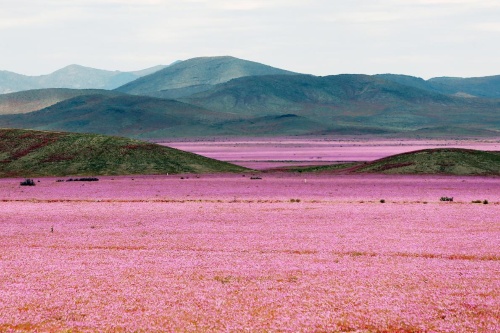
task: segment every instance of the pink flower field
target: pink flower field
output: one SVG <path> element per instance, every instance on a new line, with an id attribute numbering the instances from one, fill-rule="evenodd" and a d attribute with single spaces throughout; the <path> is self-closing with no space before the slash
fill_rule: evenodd
<path id="1" fill-rule="evenodd" d="M 0 179 L 0 332 L 500 332 L 500 179 L 492 177 L 376 176 L 293 175 L 276 173 L 258 175 L 263 179 L 251 179 L 250 175 L 200 175 L 103 177 L 97 182 L 56 182 L 56 178 L 42 178 L 34 187 L 19 187 L 19 179 Z M 454 197 L 454 202 L 440 202 L 442 196 Z M 488 204 L 470 202 L 488 199 Z"/>
<path id="2" fill-rule="evenodd" d="M 453 140 L 440 140 L 436 139 L 430 140 L 363 138 L 338 138 L 326 136 L 322 137 L 300 138 L 288 137 L 228 139 L 224 140 L 220 139 L 196 141 L 191 140 L 163 143 L 169 146 L 247 167 L 259 170 L 290 165 L 316 165 L 355 161 L 371 161 L 391 155 L 422 149 L 454 147 L 459 148 L 500 151 L 500 140 L 496 138 L 484 138 Z"/>

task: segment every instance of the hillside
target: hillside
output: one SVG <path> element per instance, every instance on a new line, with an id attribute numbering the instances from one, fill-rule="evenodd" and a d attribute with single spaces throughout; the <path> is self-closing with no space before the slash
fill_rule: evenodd
<path id="1" fill-rule="evenodd" d="M 0 94 L 36 89 L 57 88 L 86 89 L 105 89 L 110 90 L 149 74 L 167 67 L 162 65 L 146 69 L 129 72 L 101 70 L 77 65 L 69 65 L 50 74 L 37 76 L 28 76 L 6 71 L 0 71 Z"/>
<path id="2" fill-rule="evenodd" d="M 280 74 L 294 74 L 294 73 L 258 63 L 227 56 L 219 57 L 205 57 L 195 58 L 184 61 L 178 62 L 164 69 L 136 80 L 116 89 L 118 91 L 131 94 L 142 95 L 166 98 L 177 98 L 190 95 L 199 92 L 211 89 L 214 85 L 228 81 L 232 79 L 241 77 Z"/>
<path id="3" fill-rule="evenodd" d="M 500 152 L 494 152 L 453 148 L 442 148 L 438 149 L 428 149 L 400 154 L 377 160 L 354 168 L 354 172 L 359 173 L 407 174 L 438 174 L 461 175 L 500 175 Z"/>
<path id="4" fill-rule="evenodd" d="M 13 114 L 26 113 L 42 109 L 60 102 L 77 96 L 88 95 L 95 95 L 118 96 L 123 94 L 106 90 L 82 89 L 72 89 L 50 88 L 48 89 L 40 89 L 23 91 L 19 92 L 0 95 L 0 115 L 7 114 Z"/>
<path id="5" fill-rule="evenodd" d="M 192 173 L 237 172 L 244 171 L 244 168 L 175 149 L 141 141 L 123 138 L 89 134 L 82 134 L 10 129 L 0 129 L 0 177 L 69 176 L 147 174 Z"/>
<path id="6" fill-rule="evenodd" d="M 370 134 L 381 134 L 401 136 L 497 136 L 500 132 L 500 100 L 475 98 L 460 98 L 415 88 L 368 75 L 340 75 L 321 77 L 306 75 L 267 75 L 238 78 L 215 86 L 211 89 L 177 101 L 134 95 L 95 95 L 79 96 L 63 101 L 39 111 L 23 114 L 0 116 L 0 127 L 23 128 L 77 132 L 85 132 L 144 138 L 223 136 L 304 135 L 343 134 L 347 135 Z"/>
<path id="7" fill-rule="evenodd" d="M 100 134 L 147 138 L 185 136 L 210 135 L 210 126 L 217 122 L 237 119 L 234 115 L 206 110 L 199 107 L 176 101 L 140 96 L 124 95 L 116 96 L 94 95 L 88 95 L 71 98 L 39 111 L 23 114 L 0 116 L 0 127 L 63 131 L 85 133 L 96 133 Z"/>
<path id="8" fill-rule="evenodd" d="M 425 90 L 450 95 L 466 97 L 500 98 L 500 75 L 483 77 L 469 78 L 445 77 L 440 77 L 432 78 L 428 80 L 424 80 L 420 78 L 405 75 L 385 74 L 375 75 L 377 77 L 409 86 Z"/>
<path id="9" fill-rule="evenodd" d="M 500 128 L 500 100 L 458 98 L 404 85 L 367 75 L 340 75 L 321 77 L 306 75 L 295 75 L 291 76 L 273 75 L 275 76 L 243 77 L 219 85 L 208 91 L 196 94 L 181 100 L 207 109 L 235 113 L 248 116 L 256 116 L 294 114 L 324 125 L 318 129 L 317 134 L 332 132 L 372 133 L 393 132 L 407 132 L 426 128 L 428 132 L 435 127 L 438 132 L 440 127 L 449 126 L 456 128 L 459 135 L 461 129 L 473 128 L 476 132 L 489 131 L 498 132 Z"/>

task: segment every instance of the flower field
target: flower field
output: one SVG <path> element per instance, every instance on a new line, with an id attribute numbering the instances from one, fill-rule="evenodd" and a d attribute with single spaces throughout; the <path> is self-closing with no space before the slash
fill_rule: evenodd
<path id="1" fill-rule="evenodd" d="M 269 168 L 293 165 L 314 165 L 329 164 L 341 162 L 364 161 L 371 161 L 381 158 L 406 152 L 423 149 L 452 147 L 459 148 L 500 151 L 500 140 L 496 138 L 481 139 L 443 140 L 428 140 L 364 138 L 345 138 L 341 139 L 321 136 L 309 138 L 280 137 L 266 138 L 250 138 L 218 140 L 167 142 L 166 145 L 220 160 L 227 161 L 246 167 L 260 170 Z"/>
<path id="2" fill-rule="evenodd" d="M 364 175 L 360 176 L 294 175 L 276 173 L 259 175 L 260 179 L 252 179 L 251 174 L 234 175 L 103 177 L 97 182 L 57 182 L 55 178 L 43 178 L 32 187 L 20 187 L 18 179 L 0 179 L 0 332 L 500 332 L 500 179 L 483 177 L 393 176 Z M 441 196 L 454 197 L 452 202 L 439 201 Z M 488 199 L 488 204 L 471 202 Z"/>

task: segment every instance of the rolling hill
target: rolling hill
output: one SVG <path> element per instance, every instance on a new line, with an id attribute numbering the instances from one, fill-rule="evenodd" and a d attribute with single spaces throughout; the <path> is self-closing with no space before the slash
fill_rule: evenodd
<path id="1" fill-rule="evenodd" d="M 227 56 L 221 56 L 219 57 L 204 57 L 194 58 L 176 63 L 152 74 L 148 75 L 124 85 L 116 89 L 117 91 L 136 95 L 141 95 L 165 98 L 179 98 L 210 89 L 217 84 L 226 82 L 232 79 L 241 77 L 280 74 L 296 74 L 291 72 L 254 62 Z"/>
<path id="2" fill-rule="evenodd" d="M 370 162 L 355 162 L 340 164 L 299 167 L 291 167 L 281 168 L 282 171 L 306 173 L 319 173 L 317 172 L 338 174 L 361 173 L 398 174 L 425 174 L 448 175 L 467 175 L 500 176 L 500 151 L 486 151 L 456 148 L 439 148 L 435 149 L 428 149 L 409 152 L 390 156 Z"/>
<path id="3" fill-rule="evenodd" d="M 42 110 L 25 114 L 9 115 L 0 115 L 0 127 L 85 132 L 145 138 L 236 135 L 255 136 L 263 135 L 384 134 L 403 136 L 464 136 L 496 136 L 500 134 L 500 100 L 456 97 L 407 86 L 368 75 L 340 75 L 321 77 L 306 75 L 264 75 L 237 78 L 217 85 L 208 90 L 177 101 L 143 96 L 125 95 L 96 95 L 78 96 L 58 103 Z"/>
<path id="4" fill-rule="evenodd" d="M 167 147 L 141 141 L 117 137 L 89 134 L 82 134 L 10 129 L 0 129 L 0 177 L 28 177 L 51 176 L 80 176 L 146 174 L 188 173 L 242 172 L 247 169 L 238 166 Z"/>
<path id="5" fill-rule="evenodd" d="M 385 74 L 375 75 L 380 78 L 425 90 L 445 94 L 467 97 L 500 98 L 500 75 L 483 77 L 468 78 L 446 77 L 440 77 L 432 78 L 428 80 L 424 80 L 420 78 L 405 75 Z"/>
<path id="6" fill-rule="evenodd" d="M 437 149 L 428 149 L 410 152 L 391 156 L 368 163 L 355 168 L 353 172 L 360 173 L 408 174 L 439 174 L 462 175 L 500 175 L 500 152 L 495 152 L 465 149 L 451 148 L 441 148 Z"/>
<path id="7" fill-rule="evenodd" d="M 211 111 L 195 106 L 172 100 L 166 100 L 142 96 L 123 95 L 117 96 L 100 95 L 92 95 L 78 96 L 61 102 L 44 109 L 26 114 L 8 115 L 0 116 L 0 127 L 63 131 L 84 133 L 93 133 L 144 138 L 210 135 L 210 126 L 218 122 L 236 119 L 235 115 Z"/>
<path id="8" fill-rule="evenodd" d="M 143 76 L 148 75 L 164 68 L 168 66 L 161 65 L 146 69 L 137 71 L 126 72 L 118 71 L 110 71 L 91 68 L 78 65 L 69 65 L 50 74 L 38 76 L 28 76 L 6 71 L 0 71 L 0 94 L 37 89 L 54 88 L 89 89 L 113 89 Z"/>
<path id="9" fill-rule="evenodd" d="M 0 115 L 7 114 L 13 114 L 26 113 L 39 110 L 55 104 L 62 101 L 78 96 L 87 95 L 95 95 L 118 96 L 123 94 L 106 90 L 81 89 L 48 88 L 50 89 L 40 89 L 23 91 L 19 92 L 0 95 Z"/>
<path id="10" fill-rule="evenodd" d="M 456 134 L 460 134 L 461 130 L 472 129 L 477 133 L 491 131 L 497 134 L 500 130 L 500 100 L 460 98 L 416 88 L 372 76 L 347 74 L 322 77 L 306 75 L 279 75 L 238 78 L 219 85 L 210 90 L 190 96 L 181 100 L 207 109 L 235 113 L 248 116 L 258 116 L 292 114 L 303 117 L 323 125 L 326 130 L 318 129 L 317 133 L 348 131 L 357 133 L 410 132 L 424 128 L 432 133 L 432 128 L 449 127 L 456 129 Z"/>

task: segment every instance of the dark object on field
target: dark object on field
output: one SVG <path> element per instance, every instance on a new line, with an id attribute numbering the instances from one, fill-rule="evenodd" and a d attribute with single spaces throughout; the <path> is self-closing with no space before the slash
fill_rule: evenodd
<path id="1" fill-rule="evenodd" d="M 484 204 L 488 204 L 489 203 L 488 200 L 484 200 L 483 203 Z"/>
<path id="2" fill-rule="evenodd" d="M 441 196 L 440 201 L 447 201 L 451 202 L 453 201 L 453 197 L 442 197 Z"/>
<path id="3" fill-rule="evenodd" d="M 23 186 L 35 186 L 35 182 L 31 179 L 25 179 L 24 181 L 20 182 L 20 185 Z"/>
<path id="4" fill-rule="evenodd" d="M 68 181 L 66 182 L 77 181 L 99 181 L 99 179 L 94 177 L 85 177 L 83 178 L 74 178 L 76 179 L 71 178 L 65 181 Z"/>
<path id="5" fill-rule="evenodd" d="M 386 200 L 382 199 L 381 198 L 380 203 L 385 203 L 385 201 Z"/>
<path id="6" fill-rule="evenodd" d="M 259 177 L 255 176 L 256 177 L 252 177 L 249 179 L 254 180 L 259 180 L 263 178 Z"/>

